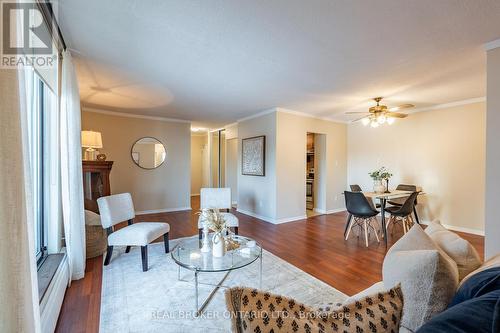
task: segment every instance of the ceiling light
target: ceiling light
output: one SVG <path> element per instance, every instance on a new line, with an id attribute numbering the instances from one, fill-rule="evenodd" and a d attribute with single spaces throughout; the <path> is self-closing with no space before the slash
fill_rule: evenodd
<path id="1" fill-rule="evenodd" d="M 361 121 L 364 126 L 366 126 L 370 123 L 370 119 L 367 117 L 366 117 L 361 120 Z"/>
<path id="2" fill-rule="evenodd" d="M 390 126 L 391 125 L 395 122 L 395 118 L 391 117 L 389 117 L 387 118 L 387 122 Z"/>
<path id="3" fill-rule="evenodd" d="M 383 115 L 378 116 L 377 118 L 377 122 L 380 124 L 384 124 L 386 121 L 386 116 L 382 114 Z"/>
<path id="4" fill-rule="evenodd" d="M 372 128 L 375 128 L 379 126 L 379 123 L 376 121 L 375 120 L 371 121 L 371 124 L 370 124 Z"/>

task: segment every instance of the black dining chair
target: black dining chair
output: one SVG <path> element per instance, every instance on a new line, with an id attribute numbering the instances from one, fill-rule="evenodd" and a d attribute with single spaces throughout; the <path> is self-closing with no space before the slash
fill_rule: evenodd
<path id="1" fill-rule="evenodd" d="M 351 185 L 350 186 L 351 192 L 362 192 L 362 188 L 358 185 L 357 184 L 353 184 Z M 347 220 L 345 227 L 344 233 L 344 237 L 345 237 L 348 231 L 349 225 L 353 215 L 349 214 Z M 368 199 L 368 202 L 373 206 L 376 208 L 381 208 L 381 204 L 379 203 L 375 203 L 370 199 Z"/>
<path id="2" fill-rule="evenodd" d="M 387 207 L 386 210 L 390 215 L 390 217 L 386 225 L 387 230 L 391 222 L 393 223 L 393 229 L 397 222 L 401 220 L 404 234 L 409 230 L 414 223 L 413 221 L 412 214 L 414 210 L 415 203 L 418 193 L 419 192 L 413 192 L 405 201 L 401 206 L 395 206 Z"/>
<path id="3" fill-rule="evenodd" d="M 362 192 L 362 188 L 358 185 L 356 184 L 352 184 L 354 185 L 350 185 L 350 188 L 352 192 Z"/>
<path id="4" fill-rule="evenodd" d="M 370 225 L 372 221 L 376 221 L 376 217 L 380 211 L 375 210 L 363 193 L 359 192 L 355 192 L 345 191 L 344 194 L 345 198 L 346 206 L 348 213 L 352 215 L 352 218 L 349 222 L 349 226 L 344 240 L 347 240 L 351 231 L 353 227 L 358 227 L 364 229 L 365 239 L 365 243 L 368 248 L 368 228 L 374 229 L 373 230 L 378 243 L 379 242 L 378 233 L 374 226 Z"/>
<path id="5" fill-rule="evenodd" d="M 396 188 L 396 190 L 408 191 L 415 192 L 417 191 L 417 187 L 415 185 L 399 184 Z M 417 196 L 413 210 L 417 224 L 420 224 L 419 219 L 416 208 L 416 206 L 418 203 L 418 196 Z M 403 205 L 404 201 L 396 201 L 392 200 L 394 201 L 388 201 L 388 205 L 389 204 L 393 206 L 401 207 Z"/>

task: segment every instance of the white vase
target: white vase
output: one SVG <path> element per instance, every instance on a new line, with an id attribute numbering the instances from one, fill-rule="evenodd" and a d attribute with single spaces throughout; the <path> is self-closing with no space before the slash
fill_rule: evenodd
<path id="1" fill-rule="evenodd" d="M 381 180 L 374 180 L 373 191 L 377 193 L 384 193 L 385 191 L 385 186 L 383 184 Z"/>
<path id="2" fill-rule="evenodd" d="M 225 242 L 224 238 L 221 233 L 217 233 L 213 235 L 212 246 L 212 255 L 215 257 L 223 257 L 225 254 Z"/>

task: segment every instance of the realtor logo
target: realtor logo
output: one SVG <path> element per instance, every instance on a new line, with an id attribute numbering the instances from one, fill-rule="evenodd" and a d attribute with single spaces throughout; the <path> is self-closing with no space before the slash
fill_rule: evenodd
<path id="1" fill-rule="evenodd" d="M 1 62 L 0 66 L 4 68 L 15 68 L 23 66 L 51 67 L 55 65 L 57 57 L 53 55 L 52 37 L 44 21 L 43 15 L 35 1 L 12 2 L 8 1 L 1 1 L 1 8 L 2 29 L 1 36 Z"/>

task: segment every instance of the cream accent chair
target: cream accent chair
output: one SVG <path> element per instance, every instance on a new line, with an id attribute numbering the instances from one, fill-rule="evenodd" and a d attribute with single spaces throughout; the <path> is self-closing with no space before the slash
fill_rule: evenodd
<path id="1" fill-rule="evenodd" d="M 237 217 L 229 212 L 232 206 L 231 195 L 231 188 L 201 188 L 200 193 L 200 208 L 203 209 L 216 208 L 220 210 L 226 210 L 226 212 L 221 212 L 226 221 L 227 226 L 234 229 L 235 234 L 239 234 L 238 233 L 239 222 Z M 198 220 L 199 238 L 200 240 L 202 237 L 203 224 L 204 220 L 201 214 Z"/>
<path id="2" fill-rule="evenodd" d="M 108 265 L 111 259 L 114 246 L 126 246 L 126 253 L 129 253 L 131 246 L 141 246 L 142 267 L 144 272 L 148 270 L 147 245 L 159 237 L 163 235 L 165 249 L 165 253 L 169 253 L 169 233 L 170 227 L 168 223 L 150 222 L 144 222 L 133 224 L 133 220 L 135 217 L 135 211 L 130 193 L 124 193 L 98 198 L 97 201 L 99 208 L 102 226 L 106 229 L 108 236 L 108 243 L 107 252 L 104 265 Z M 114 232 L 114 225 L 128 220 L 128 226 L 122 228 Z"/>

